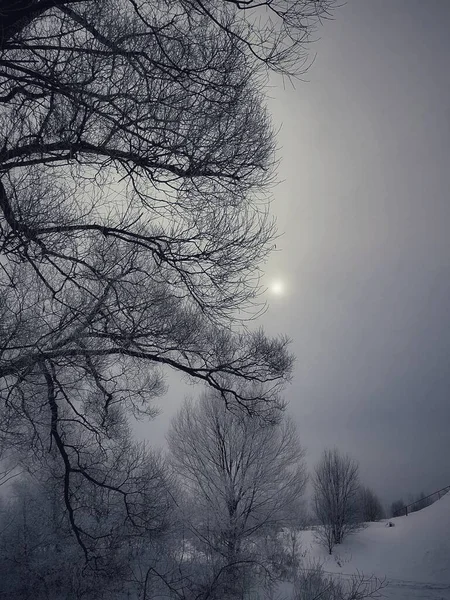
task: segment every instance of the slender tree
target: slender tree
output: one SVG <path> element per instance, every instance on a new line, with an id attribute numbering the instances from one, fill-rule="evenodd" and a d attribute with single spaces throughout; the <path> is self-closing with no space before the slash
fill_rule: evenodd
<path id="1" fill-rule="evenodd" d="M 315 467 L 312 479 L 313 487 L 313 505 L 316 517 L 321 526 L 318 532 L 320 539 L 326 546 L 331 555 L 334 546 L 341 543 L 347 535 L 358 527 L 358 505 L 359 485 L 358 464 L 347 455 L 343 455 L 335 448 L 325 450 L 321 459 Z"/>
<path id="2" fill-rule="evenodd" d="M 363 486 L 360 489 L 359 495 L 360 517 L 362 521 L 367 522 L 380 521 L 384 516 L 384 512 L 382 504 L 379 498 L 371 488 Z"/>

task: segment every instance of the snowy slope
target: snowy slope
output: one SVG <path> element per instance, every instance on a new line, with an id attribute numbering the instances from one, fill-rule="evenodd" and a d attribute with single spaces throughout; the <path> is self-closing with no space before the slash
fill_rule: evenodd
<path id="1" fill-rule="evenodd" d="M 443 498 L 427 508 L 409 515 L 390 519 L 396 527 L 386 527 L 386 521 L 370 524 L 363 530 L 350 537 L 340 546 L 336 546 L 331 557 L 314 540 L 313 532 L 305 531 L 302 535 L 302 548 L 310 556 L 321 560 L 326 571 L 343 574 L 351 574 L 357 571 L 389 579 L 389 586 L 384 592 L 386 598 L 399 599 L 437 599 L 450 600 L 450 492 Z"/>

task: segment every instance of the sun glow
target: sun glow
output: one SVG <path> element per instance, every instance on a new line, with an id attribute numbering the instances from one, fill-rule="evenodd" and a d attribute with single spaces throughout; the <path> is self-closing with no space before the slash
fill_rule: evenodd
<path id="1" fill-rule="evenodd" d="M 283 282 L 279 280 L 276 280 L 271 283 L 269 288 L 272 294 L 277 295 L 275 296 L 280 296 L 284 295 L 285 291 L 285 286 Z"/>

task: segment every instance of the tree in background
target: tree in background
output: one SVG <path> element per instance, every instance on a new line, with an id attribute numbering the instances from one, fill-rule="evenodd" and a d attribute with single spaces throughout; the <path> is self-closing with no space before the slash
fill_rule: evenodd
<path id="1" fill-rule="evenodd" d="M 312 478 L 313 490 L 313 507 L 316 518 L 320 525 L 317 534 L 320 540 L 327 548 L 331 555 L 334 546 L 341 543 L 346 536 L 357 529 L 359 525 L 358 505 L 359 491 L 359 468 L 357 463 L 347 455 L 342 455 L 336 448 L 325 450 L 319 462 L 315 467 Z"/>
<path id="2" fill-rule="evenodd" d="M 121 585 L 121 578 L 125 575 L 124 566 L 118 559 L 117 551 L 111 545 L 107 561 L 102 560 L 102 569 L 94 574 L 92 570 L 84 570 L 84 561 L 80 559 L 79 547 L 72 533 L 59 490 L 54 486 L 51 478 L 41 481 L 33 477 L 24 476 L 13 485 L 0 517 L 0 597 L 6 600 L 27 600 L 31 598 L 61 600 L 68 598 L 80 598 L 85 595 L 98 598 L 109 598 Z"/>
<path id="3" fill-rule="evenodd" d="M 94 399 L 87 394 L 82 405 L 76 389 L 70 386 L 71 396 L 65 396 L 56 386 L 65 372 L 54 370 L 51 377 L 46 377 L 45 388 L 37 377 L 34 389 L 21 388 L 29 392 L 26 400 L 35 400 L 27 413 L 28 421 L 20 414 L 9 422 L 8 436 L 16 435 L 16 457 L 30 472 L 52 480 L 60 492 L 59 497 L 65 508 L 69 524 L 86 560 L 92 559 L 93 566 L 101 566 L 103 560 L 107 560 L 111 545 L 117 537 L 122 539 L 165 529 L 171 504 L 168 478 L 162 457 L 157 453 L 134 441 L 124 413 L 124 407 L 118 403 L 109 407 L 107 413 L 99 411 Z M 84 419 L 79 407 L 86 409 L 89 419 Z M 45 437 L 49 437 L 48 447 L 44 446 Z M 50 408 L 50 420 L 46 409 Z"/>
<path id="4" fill-rule="evenodd" d="M 9 600 L 49 600 L 62 600 L 88 597 L 102 599 L 134 597 L 143 586 L 144 576 L 138 571 L 141 565 L 157 564 L 155 548 L 170 540 L 172 514 L 171 499 L 161 458 L 153 453 L 146 453 L 140 448 L 131 453 L 139 468 L 139 492 L 132 480 L 128 484 L 134 493 L 128 495 L 125 480 L 120 488 L 124 495 L 122 504 L 106 485 L 88 485 L 86 478 L 79 478 L 73 488 L 73 505 L 77 513 L 77 521 L 93 538 L 82 537 L 84 543 L 92 544 L 95 552 L 87 568 L 65 506 L 63 489 L 55 483 L 59 475 L 57 462 L 35 471 L 34 475 L 24 474 L 15 480 L 0 513 L 0 597 Z M 116 453 L 117 477 L 124 480 L 128 476 L 132 479 L 136 472 L 130 469 L 126 472 L 123 467 L 123 459 Z"/>
<path id="5" fill-rule="evenodd" d="M 382 504 L 379 498 L 371 488 L 363 486 L 360 488 L 359 495 L 360 519 L 364 522 L 372 522 L 381 520 L 384 516 L 384 512 Z"/>
<path id="6" fill-rule="evenodd" d="M 413 505 L 411 506 L 410 511 L 413 512 L 420 510 L 429 506 L 433 503 L 433 501 L 431 497 L 426 497 L 425 493 L 423 491 L 419 494 L 418 494 L 415 500 Z"/>
<path id="7" fill-rule="evenodd" d="M 296 525 L 300 515 L 302 498 L 307 478 L 304 456 L 293 422 L 288 418 L 280 416 L 279 422 L 270 424 L 260 418 L 250 416 L 242 412 L 232 412 L 226 408 L 218 395 L 208 394 L 196 402 L 186 401 L 173 420 L 168 435 L 170 459 L 184 495 L 190 499 L 191 505 L 188 521 L 193 545 L 212 566 L 209 585 L 221 586 L 221 594 L 234 594 L 245 578 L 257 567 L 270 575 L 274 566 L 271 558 L 282 549 L 273 545 L 282 528 Z"/>
<path id="8" fill-rule="evenodd" d="M 83 479 L 87 485 L 101 485 L 122 502 L 124 497 L 123 484 L 112 470 L 117 439 L 129 416 L 146 417 L 155 415 L 151 401 L 164 391 L 160 367 L 168 366 L 216 390 L 227 406 L 239 406 L 251 413 L 268 416 L 282 404 L 278 393 L 291 374 L 292 362 L 285 338 L 268 339 L 263 332 L 242 328 L 241 315 L 255 316 L 262 307 L 257 303 L 259 268 L 273 245 L 274 228 L 266 207 L 274 177 L 274 136 L 262 95 L 268 69 L 290 76 L 305 69 L 306 45 L 314 28 L 330 7 L 328 0 L 268 0 L 263 2 L 158 0 L 138 3 L 132 0 L 19 0 L 3 5 L 0 17 L 0 346 L 1 433 L 6 444 L 19 450 L 24 462 L 45 457 L 49 444 L 58 455 L 63 498 L 75 534 L 87 557 L 92 533 L 78 519 L 76 488 Z M 101 475 L 98 464 L 108 465 Z"/>
<path id="9" fill-rule="evenodd" d="M 394 501 L 391 505 L 391 507 L 390 512 L 392 517 L 395 517 L 400 516 L 405 514 L 406 506 L 403 500 L 401 498 L 400 500 Z"/>

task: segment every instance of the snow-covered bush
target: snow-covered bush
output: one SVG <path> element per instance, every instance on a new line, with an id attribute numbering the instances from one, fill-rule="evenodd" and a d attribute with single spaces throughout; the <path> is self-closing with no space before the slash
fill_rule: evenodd
<path id="1" fill-rule="evenodd" d="M 385 582 L 373 576 L 368 577 L 363 574 L 359 574 L 344 578 L 343 577 L 330 574 L 324 571 L 321 563 L 317 562 L 311 562 L 299 570 L 294 583 L 294 588 L 291 600 L 361 600 L 371 598 L 381 598 L 380 592 L 385 586 Z"/>

